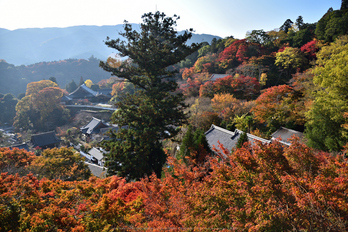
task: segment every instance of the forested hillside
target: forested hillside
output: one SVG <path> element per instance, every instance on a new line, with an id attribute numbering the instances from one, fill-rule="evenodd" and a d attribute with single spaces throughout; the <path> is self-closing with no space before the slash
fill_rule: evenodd
<path id="1" fill-rule="evenodd" d="M 27 83 L 39 81 L 45 79 L 47 80 L 51 77 L 55 77 L 59 85 L 63 88 L 73 80 L 78 84 L 81 77 L 85 80 L 89 79 L 96 83 L 103 79 L 109 79 L 110 74 L 102 70 L 99 66 L 99 60 L 91 56 L 88 60 L 82 59 L 71 59 L 52 62 L 42 62 L 26 66 L 23 65 L 19 66 L 15 66 L 4 61 L 0 62 L 0 93 L 10 93 L 17 95 L 20 93 L 25 93 Z"/>
<path id="2" fill-rule="evenodd" d="M 191 114 L 190 123 L 197 128 L 203 128 L 207 130 L 212 123 L 231 130 L 235 128 L 247 131 L 264 138 L 268 137 L 281 126 L 305 132 L 308 144 L 319 149 L 329 151 L 340 151 L 348 141 L 346 128 L 348 103 L 345 97 L 347 73 L 345 63 L 347 59 L 348 34 L 348 10 L 342 3 L 342 9 L 336 10 L 330 9 L 317 23 L 309 24 L 300 16 L 296 19 L 287 19 L 279 28 L 272 31 L 254 30 L 248 32 L 245 39 L 236 39 L 232 37 L 213 41 L 206 45 L 177 65 L 181 72 L 183 81 L 179 90 L 188 98 L 195 99 L 190 108 Z M 221 78 L 211 79 L 214 75 Z"/>

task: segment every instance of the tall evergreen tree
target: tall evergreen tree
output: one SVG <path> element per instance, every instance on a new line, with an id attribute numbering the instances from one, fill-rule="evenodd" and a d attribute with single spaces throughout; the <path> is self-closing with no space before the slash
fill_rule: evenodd
<path id="1" fill-rule="evenodd" d="M 167 18 L 164 13 L 156 12 L 142 15 L 143 22 L 140 26 L 140 31 L 133 30 L 132 25 L 125 21 L 124 32 L 120 33 L 126 40 L 107 40 L 106 45 L 117 50 L 121 57 L 129 57 L 126 61 L 122 62 L 119 67 L 112 67 L 106 62 L 101 62 L 100 66 L 114 75 L 125 78 L 138 89 L 133 95 L 127 94 L 120 98 L 117 104 L 118 109 L 113 115 L 111 119 L 113 123 L 118 124 L 121 129 L 116 133 L 112 134 L 113 140 L 104 143 L 104 147 L 110 152 L 107 158 L 108 175 L 115 175 L 124 176 L 129 180 L 138 179 L 146 175 L 151 175 L 154 171 L 159 177 L 166 159 L 161 140 L 175 136 L 178 132 L 178 127 L 186 122 L 186 116 L 183 111 L 185 107 L 183 95 L 175 93 L 178 86 L 176 82 L 171 79 L 176 71 L 169 71 L 168 67 L 178 63 L 192 53 L 199 49 L 200 45 L 194 43 L 189 46 L 185 43 L 192 37 L 191 30 L 179 35 L 175 29 L 177 16 Z"/>
<path id="2" fill-rule="evenodd" d="M 348 0 L 342 0 L 341 5 L 341 6 L 340 10 L 344 10 L 348 9 Z"/>
<path id="3" fill-rule="evenodd" d="M 293 22 L 289 19 L 288 18 L 280 28 L 280 30 L 284 31 L 286 34 L 288 31 L 292 26 Z"/>

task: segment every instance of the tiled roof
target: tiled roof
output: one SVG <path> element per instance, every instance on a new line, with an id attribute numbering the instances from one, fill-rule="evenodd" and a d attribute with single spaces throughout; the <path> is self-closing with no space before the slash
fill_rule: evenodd
<path id="1" fill-rule="evenodd" d="M 218 142 L 224 146 L 229 152 L 232 148 L 236 146 L 239 136 L 240 135 L 235 133 L 214 125 L 212 125 L 210 129 L 205 133 L 206 138 L 209 145 L 212 149 L 214 147 L 219 150 L 219 146 Z"/>
<path id="2" fill-rule="evenodd" d="M 99 166 L 100 165 L 96 165 L 91 163 L 85 162 L 89 168 L 91 172 L 93 175 L 101 178 L 105 178 L 106 176 L 107 168 Z"/>
<path id="3" fill-rule="evenodd" d="M 98 93 L 89 88 L 84 84 L 83 84 L 78 87 L 78 88 L 68 95 L 68 97 L 73 99 L 76 98 L 80 98 L 86 96 L 92 96 L 94 97 L 98 95 Z"/>
<path id="4" fill-rule="evenodd" d="M 210 78 L 211 81 L 215 81 L 220 78 L 223 78 L 230 75 L 231 74 L 212 74 Z"/>
<path id="5" fill-rule="evenodd" d="M 24 149 L 28 151 L 29 151 L 29 146 L 25 143 L 21 143 L 23 144 L 15 144 L 10 147 L 11 151 L 13 148 Z"/>
<path id="6" fill-rule="evenodd" d="M 206 138 L 209 145 L 212 149 L 215 146 L 216 149 L 220 150 L 219 147 L 218 141 L 229 151 L 231 151 L 237 144 L 238 140 L 240 136 L 243 132 L 237 129 L 233 132 L 217 126 L 213 125 L 212 125 L 210 129 L 205 133 Z M 256 142 L 257 141 L 263 143 L 270 143 L 270 141 L 253 135 L 248 133 L 247 134 L 248 140 L 253 146 Z"/>
<path id="7" fill-rule="evenodd" d="M 101 121 L 102 120 L 93 117 L 91 121 L 85 126 L 80 128 L 82 132 L 82 133 L 89 134 L 89 135 L 93 133 L 93 132 L 98 133 L 100 128 L 104 128 L 109 126 L 105 124 Z"/>
<path id="8" fill-rule="evenodd" d="M 90 151 L 89 149 L 88 155 L 89 154 L 95 158 L 99 161 L 100 161 L 104 158 L 104 154 L 96 148 L 93 147 Z"/>
<path id="9" fill-rule="evenodd" d="M 295 136 L 301 139 L 304 137 L 303 133 L 290 129 L 284 127 L 280 127 L 277 131 L 272 134 L 272 139 L 276 139 L 280 138 L 281 139 L 280 143 L 281 142 L 287 145 L 291 145 L 290 144 L 288 140 L 289 139 L 293 136 Z"/>
<path id="10" fill-rule="evenodd" d="M 35 147 L 37 146 L 42 147 L 59 143 L 60 141 L 56 136 L 55 131 L 52 131 L 48 132 L 37 134 L 31 136 L 31 141 Z"/>

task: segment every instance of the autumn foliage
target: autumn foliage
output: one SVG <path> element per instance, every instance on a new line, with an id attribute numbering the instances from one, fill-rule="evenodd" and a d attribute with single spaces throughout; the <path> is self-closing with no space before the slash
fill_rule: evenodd
<path id="1" fill-rule="evenodd" d="M 246 144 L 241 149 L 236 149 L 231 153 L 226 150 L 218 155 L 222 160 L 213 157 L 207 162 L 197 166 L 192 159 L 192 166 L 172 158 L 168 158 L 168 163 L 172 168 L 165 170 L 165 176 L 161 179 L 154 175 L 137 182 L 126 183 L 124 179 L 115 176 L 104 179 L 92 178 L 82 181 L 70 181 L 39 179 L 31 174 L 24 176 L 2 173 L 0 177 L 0 231 L 28 230 L 33 231 L 109 231 L 117 229 L 125 231 L 140 229 L 147 231 L 160 231 L 165 229 L 198 231 L 203 229 L 245 231 L 298 231 L 315 229 L 319 231 L 344 231 L 348 229 L 348 164 L 343 155 L 335 155 L 316 151 L 292 138 L 292 146 L 284 147 L 276 141 L 268 145 L 257 144 L 252 147 Z M 2 150 L 0 154 L 4 156 L 9 152 Z"/>
<path id="2" fill-rule="evenodd" d="M 200 97 L 208 97 L 213 98 L 214 94 L 228 93 L 232 94 L 237 98 L 242 99 L 246 99 L 250 100 L 257 96 L 260 90 L 260 85 L 257 79 L 252 77 L 237 74 L 236 76 L 229 75 L 222 78 L 217 79 L 215 82 L 209 81 L 204 84 L 200 86 L 200 90 L 199 91 Z"/>

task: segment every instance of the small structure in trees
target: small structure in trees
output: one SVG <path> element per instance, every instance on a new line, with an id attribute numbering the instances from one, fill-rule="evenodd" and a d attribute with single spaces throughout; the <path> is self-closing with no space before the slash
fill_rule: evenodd
<path id="1" fill-rule="evenodd" d="M 88 153 L 91 157 L 92 158 L 92 162 L 94 162 L 98 164 L 100 166 L 104 166 L 104 152 L 94 147 L 88 151 Z"/>
<path id="2" fill-rule="evenodd" d="M 109 125 L 105 123 L 101 120 L 94 117 L 93 117 L 91 121 L 86 125 L 80 128 L 80 129 L 82 133 L 85 138 L 89 137 L 93 134 L 99 133 L 102 128 L 106 128 L 110 126 Z"/>
<path id="3" fill-rule="evenodd" d="M 33 135 L 31 137 L 31 142 L 34 148 L 37 147 L 39 147 L 43 149 L 58 147 L 61 141 L 56 135 L 55 131 L 51 131 L 47 132 Z"/>

